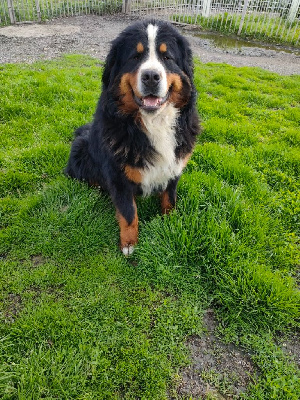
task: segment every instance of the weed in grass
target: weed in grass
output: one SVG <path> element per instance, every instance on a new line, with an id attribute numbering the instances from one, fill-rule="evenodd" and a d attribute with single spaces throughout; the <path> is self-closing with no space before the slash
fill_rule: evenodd
<path id="1" fill-rule="evenodd" d="M 274 343 L 271 336 L 267 334 L 260 336 L 254 335 L 250 335 L 242 339 L 243 344 L 248 346 L 250 345 L 255 352 L 254 360 L 259 366 L 262 374 L 257 378 L 256 382 L 250 385 L 248 398 L 252 400 L 270 399 L 297 400 L 300 395 L 299 370 L 294 363 L 290 362 L 287 356 Z"/>
<path id="2" fill-rule="evenodd" d="M 299 399 L 299 375 L 293 363 L 275 344 L 273 337 L 277 331 L 299 326 L 299 293 L 294 279 L 299 261 L 299 137 L 298 130 L 299 76 L 283 77 L 257 69 L 195 63 L 195 80 L 198 92 L 198 108 L 203 120 L 204 131 L 179 185 L 177 209 L 167 217 L 160 217 L 157 198 L 138 199 L 140 222 L 140 240 L 135 257 L 127 261 L 118 252 L 118 230 L 112 206 L 106 194 L 64 177 L 62 172 L 66 163 L 73 129 L 91 118 L 99 93 L 101 69 L 97 61 L 86 57 L 69 56 L 60 60 L 27 65 L 8 65 L 1 73 L 1 87 L 0 184 L 0 270 L 1 292 L 0 393 L 4 399 L 53 398 L 126 398 L 165 399 L 179 383 L 178 369 L 189 362 L 185 341 L 188 336 L 202 334 L 202 311 L 211 305 L 216 309 L 221 337 L 252 350 L 254 362 L 261 373 L 245 394 L 248 399 Z"/>

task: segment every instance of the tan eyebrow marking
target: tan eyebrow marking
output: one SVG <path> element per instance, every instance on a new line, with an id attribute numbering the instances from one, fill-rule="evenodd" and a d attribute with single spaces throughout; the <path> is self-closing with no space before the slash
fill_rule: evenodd
<path id="1" fill-rule="evenodd" d="M 160 52 L 164 53 L 165 52 L 167 51 L 167 45 L 164 43 L 162 43 L 159 48 Z"/>
<path id="2" fill-rule="evenodd" d="M 137 45 L 137 51 L 138 53 L 142 53 L 144 51 L 144 47 L 142 43 L 140 41 Z"/>

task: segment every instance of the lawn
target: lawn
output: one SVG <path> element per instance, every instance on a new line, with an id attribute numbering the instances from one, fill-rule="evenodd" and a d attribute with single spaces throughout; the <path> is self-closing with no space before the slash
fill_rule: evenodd
<path id="1" fill-rule="evenodd" d="M 278 338 L 299 330 L 299 279 L 300 183 L 299 76 L 285 77 L 258 69 L 196 62 L 195 80 L 198 91 L 198 107 L 204 130 L 179 184 L 177 210 L 167 217 L 160 217 L 158 200 L 154 197 L 137 200 L 140 222 L 140 242 L 133 258 L 125 259 L 118 249 L 118 227 L 114 215 L 114 208 L 106 194 L 63 176 L 74 129 L 92 118 L 100 88 L 102 65 L 96 60 L 83 56 L 67 56 L 57 61 L 41 62 L 30 65 L 0 65 L 0 174 L 0 320 L 0 397 L 4 399 L 178 399 L 177 389 L 181 380 L 181 369 L 192 361 L 185 341 L 191 336 L 204 334 L 203 317 L 205 310 L 213 308 L 218 322 L 217 335 L 225 342 L 233 343 L 250 353 L 257 372 L 240 399 L 298 399 L 300 395 L 300 376 L 296 364 L 284 351 Z"/>

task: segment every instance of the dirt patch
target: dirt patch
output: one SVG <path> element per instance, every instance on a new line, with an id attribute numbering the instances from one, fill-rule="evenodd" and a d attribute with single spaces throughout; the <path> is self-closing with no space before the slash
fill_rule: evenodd
<path id="1" fill-rule="evenodd" d="M 33 255 L 31 258 L 32 266 L 34 267 L 38 267 L 46 262 L 46 259 L 41 255 Z"/>
<path id="2" fill-rule="evenodd" d="M 0 63 L 31 62 L 43 59 L 51 59 L 56 58 L 61 55 L 70 53 L 77 54 L 86 54 L 104 60 L 110 48 L 110 43 L 131 21 L 126 19 L 115 16 L 102 16 L 88 15 L 57 19 L 41 24 L 19 25 L 9 27 L 10 29 L 9 38 L 6 34 L 6 28 L 0 28 Z M 34 26 L 40 27 L 35 32 L 35 36 L 27 37 L 22 37 L 26 30 L 32 32 Z M 58 34 L 60 29 L 63 33 L 62 35 Z M 41 35 L 36 36 L 40 31 Z M 55 27 L 59 27 L 58 31 Z"/>
<path id="3" fill-rule="evenodd" d="M 2 35 L 9 38 L 38 38 L 50 36 L 57 36 L 72 35 L 80 32 L 80 26 L 68 25 L 22 25 L 20 26 L 9 26 L 5 27 L 0 30 L 1 34 Z"/>
<path id="4" fill-rule="evenodd" d="M 61 296 L 65 285 L 63 284 L 59 284 L 57 285 L 51 285 L 45 288 L 40 288 L 42 287 L 32 285 L 26 289 L 26 293 L 30 294 L 33 300 L 39 300 L 43 294 L 52 295 L 53 295 L 55 299 L 59 299 Z"/>
<path id="5" fill-rule="evenodd" d="M 299 330 L 295 330 L 294 332 L 288 334 L 288 336 L 283 336 L 280 338 L 278 338 L 278 343 L 286 354 L 290 355 L 289 356 L 297 365 L 300 369 L 300 332 Z"/>
<path id="6" fill-rule="evenodd" d="M 238 398 L 241 393 L 245 392 L 253 376 L 257 373 L 251 361 L 249 354 L 242 350 L 231 344 L 225 345 L 214 334 L 216 323 L 213 311 L 208 309 L 204 317 L 204 324 L 208 334 L 201 337 L 191 337 L 187 344 L 191 353 L 191 366 L 181 371 L 182 381 L 177 393 L 183 398 L 189 398 L 190 395 L 193 398 L 206 398 L 210 396 L 217 399 L 227 399 Z"/>
<path id="7" fill-rule="evenodd" d="M 5 309 L 3 313 L 4 315 L 4 319 L 6 323 L 13 323 L 23 307 L 21 295 L 13 293 L 9 293 L 7 297 L 6 304 L 7 302 Z"/>
<path id="8" fill-rule="evenodd" d="M 56 301 L 62 296 L 65 284 L 59 284 L 57 285 L 51 285 L 45 288 L 33 285 L 29 287 L 21 294 L 13 293 L 9 293 L 5 299 L 3 303 L 3 310 L 0 310 L 0 320 L 10 324 L 14 323 L 20 313 L 24 307 L 24 305 L 29 298 L 35 301 L 39 301 L 42 295 L 44 294 L 53 296 Z"/>
<path id="9" fill-rule="evenodd" d="M 78 16 L 58 19 L 41 24 L 20 25 L 0 28 L 0 63 L 33 62 L 42 59 L 52 59 L 67 53 L 85 54 L 104 60 L 110 48 L 111 41 L 127 26 L 137 19 L 120 13 L 114 15 L 98 16 L 94 15 Z M 241 46 L 237 48 L 225 48 L 216 46 L 214 40 L 197 34 L 195 30 L 186 28 L 182 31 L 191 44 L 194 55 L 198 57 L 204 63 L 210 62 L 225 63 L 237 66 L 257 66 L 283 75 L 300 74 L 300 55 L 282 51 L 259 47 L 248 48 Z"/>

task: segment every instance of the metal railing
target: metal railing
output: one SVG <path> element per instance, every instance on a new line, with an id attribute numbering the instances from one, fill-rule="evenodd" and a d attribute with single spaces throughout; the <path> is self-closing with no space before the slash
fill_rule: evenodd
<path id="1" fill-rule="evenodd" d="M 63 17 L 88 14 L 105 14 L 119 12 L 122 10 L 122 0 L 0 0 L 0 25 L 5 25 L 31 21 L 38 22 L 57 17 Z"/>
<path id="2" fill-rule="evenodd" d="M 170 20 L 174 22 L 193 24 L 205 29 L 214 30 L 262 39 L 270 39 L 276 42 L 287 42 L 298 46 L 300 30 L 299 24 L 300 20 L 300 0 L 175 0 L 0 0 L 0 26 L 30 21 L 40 22 L 52 18 L 88 14 L 102 14 L 113 13 L 122 11 L 127 14 L 137 16 L 141 18 L 153 16 Z"/>
<path id="3" fill-rule="evenodd" d="M 165 18 L 178 23 L 198 25 L 201 28 L 235 34 L 247 37 L 253 37 L 259 39 L 266 39 L 278 42 L 285 42 L 296 45 L 299 43 L 300 27 L 300 0 L 189 0 L 125 0 L 123 6 L 123 10 L 129 14 L 141 17 L 157 16 L 161 18 Z"/>

